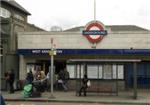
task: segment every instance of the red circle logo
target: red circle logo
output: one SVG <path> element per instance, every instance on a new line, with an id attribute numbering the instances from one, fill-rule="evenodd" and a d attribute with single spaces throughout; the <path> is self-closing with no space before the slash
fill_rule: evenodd
<path id="1" fill-rule="evenodd" d="M 108 31 L 104 30 L 104 26 L 101 22 L 95 21 L 91 21 L 93 22 L 89 22 L 86 26 L 84 32 L 83 30 L 83 35 L 85 35 L 88 40 L 92 43 L 97 43 L 101 41 L 103 38 L 105 34 L 106 36 L 107 32 Z"/>

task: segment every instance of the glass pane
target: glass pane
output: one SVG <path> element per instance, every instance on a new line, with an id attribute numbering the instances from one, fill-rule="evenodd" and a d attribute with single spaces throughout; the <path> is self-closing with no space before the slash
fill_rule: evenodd
<path id="1" fill-rule="evenodd" d="M 2 16 L 4 18 L 9 18 L 10 17 L 10 13 L 7 9 L 0 7 L 0 16 Z"/>
<path id="2" fill-rule="evenodd" d="M 2 8 L 0 6 L 0 16 L 2 16 Z"/>
<path id="3" fill-rule="evenodd" d="M 99 79 L 102 79 L 103 78 L 103 74 L 102 65 L 99 65 L 99 71 L 98 75 Z"/>
<path id="4" fill-rule="evenodd" d="M 6 17 L 6 10 L 4 9 L 2 9 L 2 16 L 5 17 Z"/>
<path id="5" fill-rule="evenodd" d="M 32 72 L 34 72 L 34 65 L 32 64 L 27 64 L 27 71 L 28 73 L 31 69 Z"/>
<path id="6" fill-rule="evenodd" d="M 111 65 L 104 65 L 104 79 L 112 79 L 112 78 Z"/>
<path id="7" fill-rule="evenodd" d="M 75 66 L 73 65 L 67 65 L 67 71 L 69 72 L 70 78 L 75 78 Z"/>
<path id="8" fill-rule="evenodd" d="M 124 69 L 123 65 L 118 65 L 118 79 L 124 79 Z"/>
<path id="9" fill-rule="evenodd" d="M 88 65 L 87 68 L 87 72 L 88 78 L 90 78 L 97 79 L 98 77 L 98 65 Z"/>
<path id="10" fill-rule="evenodd" d="M 113 79 L 116 79 L 117 77 L 116 72 L 117 66 L 115 65 L 113 65 L 112 69 L 113 75 Z"/>
<path id="11" fill-rule="evenodd" d="M 81 69 L 79 65 L 77 65 L 77 78 L 83 78 L 84 72 L 84 67 L 85 66 L 81 65 Z"/>

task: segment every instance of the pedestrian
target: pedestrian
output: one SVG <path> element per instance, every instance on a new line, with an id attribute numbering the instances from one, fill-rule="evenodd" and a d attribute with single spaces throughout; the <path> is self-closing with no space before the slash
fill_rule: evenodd
<path id="1" fill-rule="evenodd" d="M 84 95 L 85 97 L 86 95 L 86 91 L 88 86 L 87 85 L 88 80 L 87 75 L 84 75 L 84 78 L 82 80 L 82 85 L 79 92 L 79 95 L 80 97 L 83 91 Z"/>
<path id="2" fill-rule="evenodd" d="M 6 105 L 5 102 L 4 98 L 3 97 L 1 93 L 0 96 L 0 105 Z"/>
<path id="3" fill-rule="evenodd" d="M 8 74 L 9 77 L 8 80 L 10 88 L 9 92 L 12 93 L 14 93 L 14 86 L 13 86 L 15 78 L 14 70 L 12 69 L 11 69 Z"/>
<path id="4" fill-rule="evenodd" d="M 36 81 L 39 80 L 41 80 L 41 71 L 40 70 L 36 70 L 35 75 L 35 77 L 34 77 Z"/>
<path id="5" fill-rule="evenodd" d="M 65 84 L 65 74 L 64 70 L 61 70 L 58 75 L 58 88 L 61 89 L 61 88 L 65 91 L 69 90 L 68 89 L 66 85 Z"/>
<path id="6" fill-rule="evenodd" d="M 44 71 L 43 70 L 40 71 L 41 73 L 40 72 L 41 76 L 41 80 L 45 80 L 46 76 Z"/>
<path id="7" fill-rule="evenodd" d="M 27 74 L 26 81 L 27 79 L 27 84 L 32 84 L 32 83 L 34 79 L 34 77 L 31 69 Z"/>
<path id="8" fill-rule="evenodd" d="M 4 73 L 5 79 L 5 86 L 6 92 L 8 89 L 9 81 L 8 83 L 9 76 L 8 72 L 6 72 Z"/>
<path id="9" fill-rule="evenodd" d="M 67 87 L 67 91 L 69 89 L 68 82 L 68 81 L 70 77 L 69 73 L 65 67 L 64 69 L 64 81 L 63 79 L 64 85 Z"/>

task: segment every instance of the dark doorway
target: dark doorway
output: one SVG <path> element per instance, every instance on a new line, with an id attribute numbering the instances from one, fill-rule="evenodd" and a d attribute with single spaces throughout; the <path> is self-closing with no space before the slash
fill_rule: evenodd
<path id="1" fill-rule="evenodd" d="M 64 69 L 66 66 L 66 61 L 62 61 L 56 60 L 54 62 L 55 74 L 58 74 L 60 70 Z M 47 74 L 49 70 L 49 66 L 51 65 L 51 62 L 47 60 L 48 61 L 43 61 L 45 64 L 45 73 Z"/>
<path id="2" fill-rule="evenodd" d="M 55 74 L 58 74 L 60 70 L 63 70 L 66 66 L 66 61 L 55 61 L 55 65 L 54 63 L 55 67 Z"/>

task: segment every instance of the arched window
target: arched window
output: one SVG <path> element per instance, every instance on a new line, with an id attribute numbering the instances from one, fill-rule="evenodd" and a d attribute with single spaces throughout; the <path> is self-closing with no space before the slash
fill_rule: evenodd
<path id="1" fill-rule="evenodd" d="M 11 14 L 7 9 L 0 7 L 0 16 L 4 18 L 9 18 Z"/>

